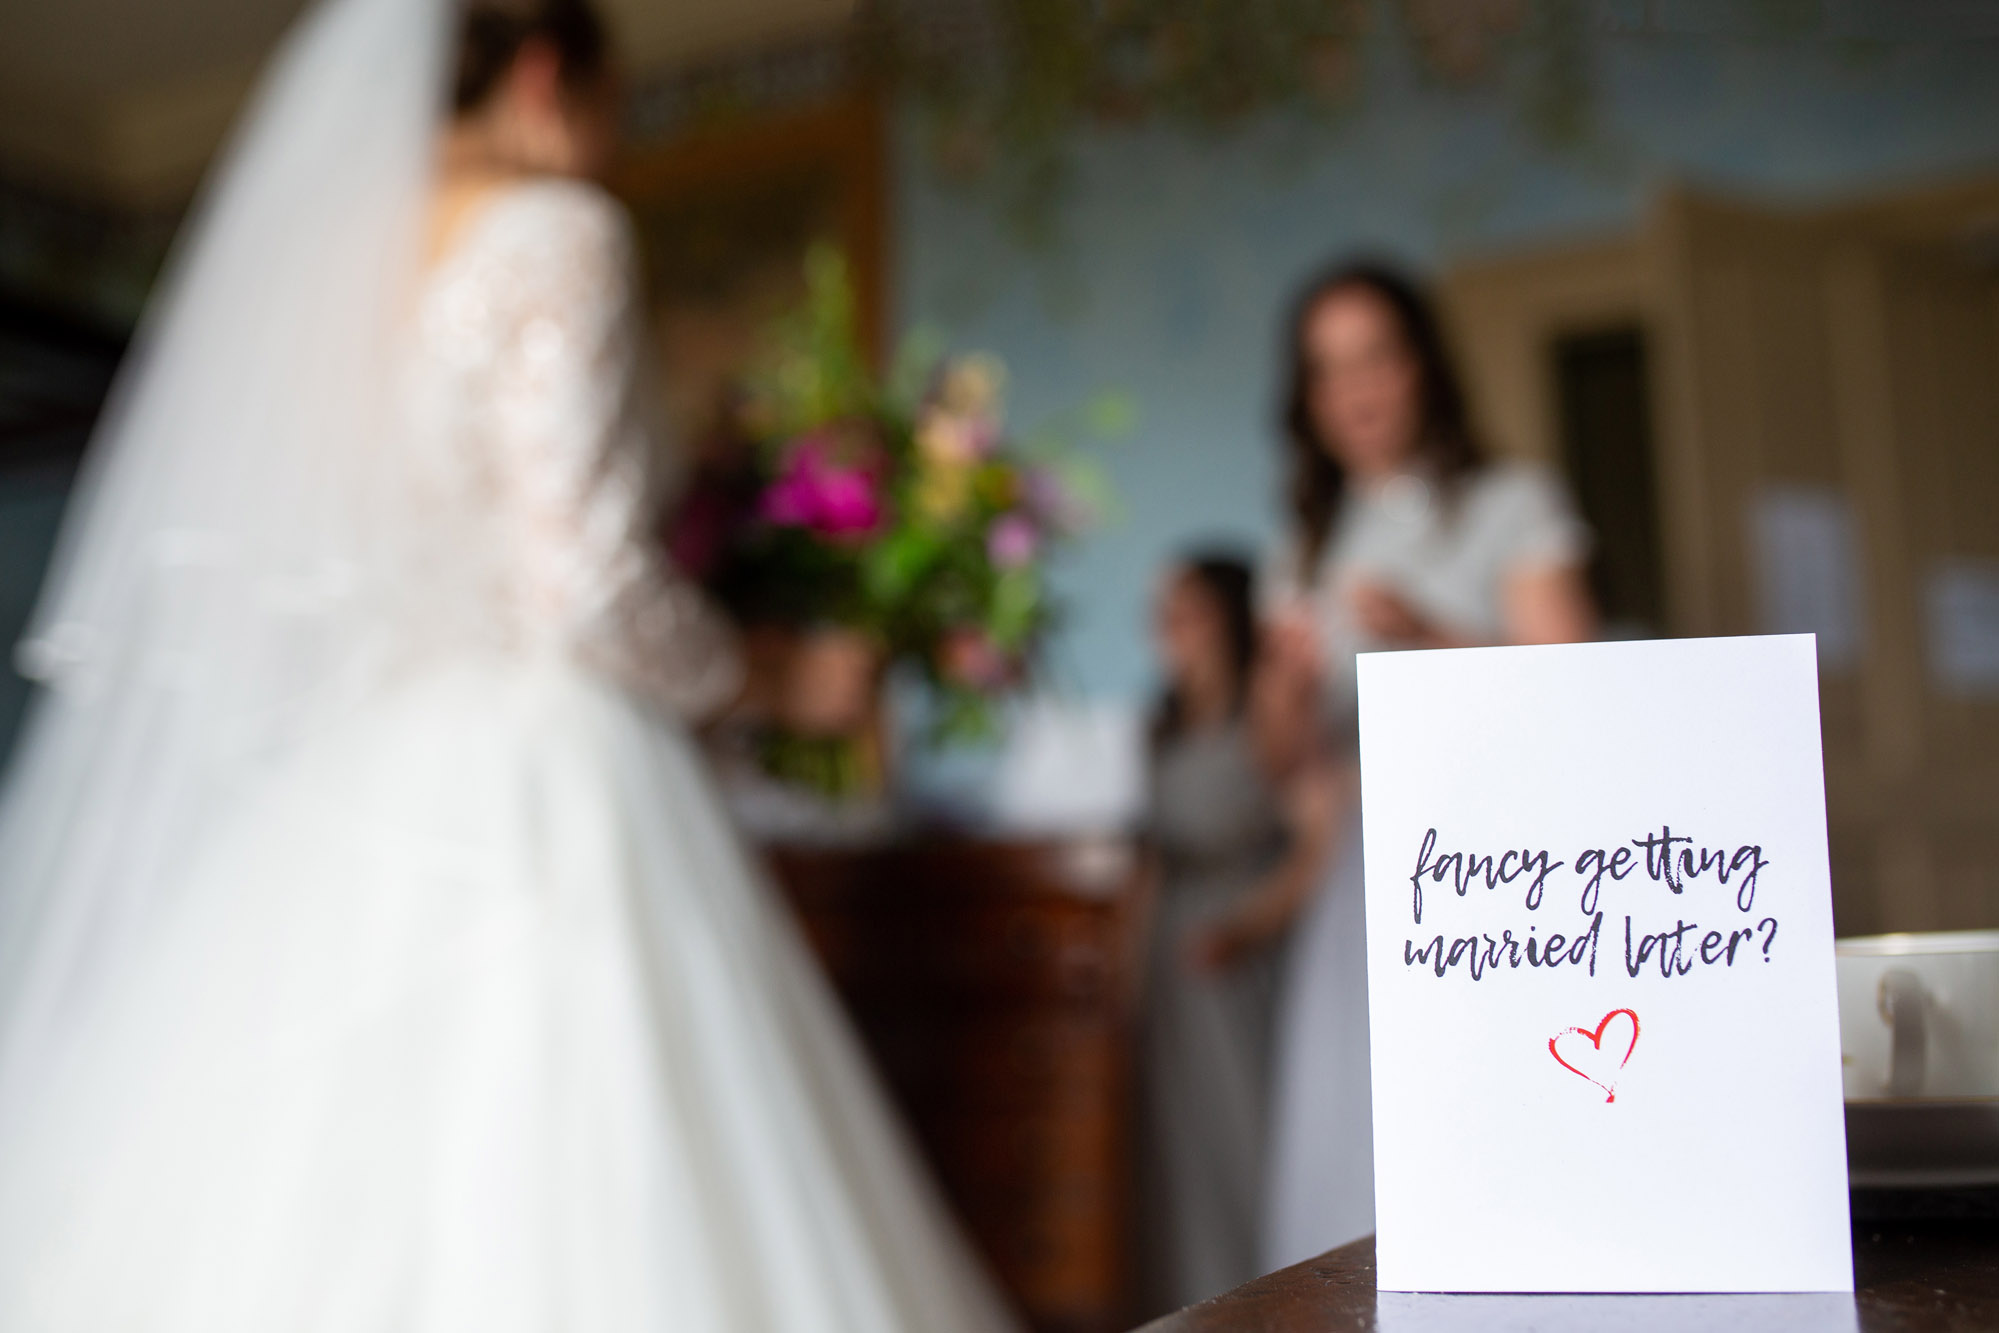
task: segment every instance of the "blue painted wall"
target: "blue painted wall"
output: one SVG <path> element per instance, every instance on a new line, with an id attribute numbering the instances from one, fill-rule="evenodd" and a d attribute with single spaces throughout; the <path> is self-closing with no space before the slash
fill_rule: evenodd
<path id="1" fill-rule="evenodd" d="M 1018 245 L 988 193 L 943 183 L 930 169 L 916 124 L 905 124 L 897 147 L 896 260 L 898 319 L 1001 354 L 1013 371 L 1015 419 L 1030 422 L 1110 385 L 1131 391 L 1142 413 L 1136 437 L 1108 455 L 1129 517 L 1076 552 L 1063 573 L 1073 615 L 1054 657 L 1058 683 L 1089 697 L 1134 699 L 1150 686 L 1143 604 L 1156 568 L 1186 540 L 1218 533 L 1261 547 L 1278 528 L 1278 484 L 1272 423 L 1277 322 L 1295 284 L 1324 260 L 1355 247 L 1390 254 L 1426 269 L 1477 251 L 1631 226 L 1660 182 L 1673 177 L 1762 198 L 1807 199 L 1999 168 L 1999 6 L 1855 5 L 1835 37 L 1783 43 L 1711 36 L 1596 37 L 1589 58 L 1598 90 L 1588 145 L 1558 152 L 1523 128 L 1506 93 L 1451 92 L 1413 72 L 1392 26 L 1372 40 L 1366 109 L 1342 123 L 1309 129 L 1268 124 L 1208 139 L 1155 129 L 1090 134 L 1075 146 L 1071 189 L 1056 215 L 1057 239 L 1040 249 Z M 1926 15 L 1955 19 L 1918 41 L 1869 40 L 1867 32 L 1906 32 Z"/>

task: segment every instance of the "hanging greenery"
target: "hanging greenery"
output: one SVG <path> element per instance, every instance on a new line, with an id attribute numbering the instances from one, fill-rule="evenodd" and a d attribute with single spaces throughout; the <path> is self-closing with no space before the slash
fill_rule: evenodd
<path id="1" fill-rule="evenodd" d="M 1540 67 L 1528 82 L 1521 113 L 1538 132 L 1557 138 L 1581 133 L 1590 96 L 1587 42 L 1581 39 L 1581 0 L 879 0 L 862 12 L 863 49 L 889 84 L 911 95 L 922 112 L 932 160 L 946 176 L 995 182 L 1016 225 L 1032 238 L 1045 237 L 1066 176 L 1072 136 L 1085 125 L 1162 123 L 1209 132 L 1272 113 L 1332 122 L 1357 104 L 1364 91 L 1364 44 L 1379 34 L 1405 38 L 1423 74 L 1455 87 L 1493 80 L 1524 41 L 1533 40 Z"/>
<path id="2" fill-rule="evenodd" d="M 995 184 L 1016 226 L 1031 239 L 1045 238 L 1056 214 L 1076 131 L 1091 125 L 1161 123 L 1209 133 L 1267 115 L 1333 122 L 1364 100 L 1371 44 L 1403 50 L 1419 76 L 1453 88 L 1491 88 L 1529 134 L 1558 151 L 1582 151 L 1600 143 L 1596 54 L 1601 36 L 1760 42 L 1805 40 L 1828 31 L 1827 0 L 1744 0 L 1691 21 L 1657 0 L 862 0 L 861 48 L 879 76 L 921 108 L 932 160 L 946 176 Z"/>

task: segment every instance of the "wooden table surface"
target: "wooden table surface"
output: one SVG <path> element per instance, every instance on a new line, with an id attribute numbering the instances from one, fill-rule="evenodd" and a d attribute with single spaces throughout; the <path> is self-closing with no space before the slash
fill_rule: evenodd
<path id="1" fill-rule="evenodd" d="M 1404 1330 L 1443 1333 L 1563 1333 L 1570 1329 L 1682 1330 L 1783 1329 L 1787 1333 L 1966 1333 L 1999 1330 L 1999 1223 L 1989 1222 L 1858 1224 L 1855 1230 L 1856 1295 L 1840 1295 L 1523 1296 L 1433 1295 L 1375 1291 L 1373 1237 L 1262 1278 L 1225 1295 L 1147 1325 L 1143 1333 L 1392 1333 Z"/>

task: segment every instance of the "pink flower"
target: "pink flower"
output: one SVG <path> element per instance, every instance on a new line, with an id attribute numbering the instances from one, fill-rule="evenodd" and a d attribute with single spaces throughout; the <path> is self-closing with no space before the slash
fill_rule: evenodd
<path id="1" fill-rule="evenodd" d="M 1032 562 L 1039 548 L 1039 533 L 1033 522 L 1025 515 L 1017 511 L 1002 515 L 992 523 L 987 534 L 987 552 L 993 564 L 1003 569 L 1018 569 Z"/>
<path id="2" fill-rule="evenodd" d="M 941 644 L 940 666 L 945 677 L 969 688 L 983 692 L 995 691 L 1009 684 L 1015 675 L 1015 663 L 982 629 L 966 628 L 949 631 Z"/>
<path id="3" fill-rule="evenodd" d="M 812 434 L 798 441 L 790 451 L 781 474 L 762 492 L 758 511 L 765 521 L 781 526 L 802 527 L 831 538 L 863 536 L 876 530 L 883 518 L 878 479 L 872 467 L 833 462 L 825 438 Z"/>

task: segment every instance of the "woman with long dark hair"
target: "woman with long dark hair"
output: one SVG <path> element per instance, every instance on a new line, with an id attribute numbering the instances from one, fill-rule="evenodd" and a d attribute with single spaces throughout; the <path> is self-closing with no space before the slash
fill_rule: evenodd
<path id="1" fill-rule="evenodd" d="M 0 1328 L 21 1333 L 998 1333 L 1013 1324 L 931 1187 L 803 940 L 732 833 L 687 728 L 736 694 L 742 676 L 730 631 L 655 551 L 634 238 L 624 210 L 588 176 L 606 159 L 616 118 L 607 37 L 584 0 L 322 0 L 287 43 L 183 244 L 100 436 L 25 658 L 47 684 L 0 808 Z"/>
<path id="2" fill-rule="evenodd" d="M 1258 692 L 1263 754 L 1278 772 L 1351 792 L 1356 761 L 1354 659 L 1362 651 L 1580 640 L 1595 630 L 1582 572 L 1587 536 L 1554 478 L 1536 465 L 1488 460 L 1477 436 L 1436 316 L 1419 288 L 1387 267 L 1364 263 L 1338 266 L 1307 285 L 1287 324 L 1288 389 L 1281 423 L 1290 464 L 1293 531 L 1275 573 L 1265 665 Z M 1275 1267 L 1310 1257 L 1373 1229 L 1373 1193 L 1365 964 L 1357 805 L 1346 801 L 1327 874 L 1299 929 L 1280 1013 L 1265 1261 Z"/>

